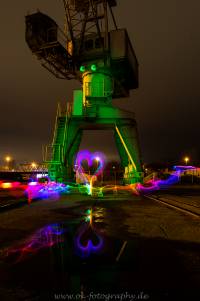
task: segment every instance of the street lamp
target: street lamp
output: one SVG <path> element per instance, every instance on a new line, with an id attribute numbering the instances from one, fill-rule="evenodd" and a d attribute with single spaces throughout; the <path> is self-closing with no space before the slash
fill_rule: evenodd
<path id="1" fill-rule="evenodd" d="M 187 165 L 190 159 L 188 159 L 190 158 L 186 156 L 184 159 L 186 165 Z"/>
<path id="2" fill-rule="evenodd" d="M 5 159 L 5 160 L 8 164 L 10 162 L 12 158 L 10 156 L 6 156 Z"/>
<path id="3" fill-rule="evenodd" d="M 32 161 L 31 166 L 34 170 L 37 166 L 38 165 L 34 162 L 33 163 Z"/>
<path id="4" fill-rule="evenodd" d="M 6 164 L 5 168 L 7 169 L 5 170 L 9 170 L 10 168 L 10 164 L 12 160 L 12 159 L 8 154 L 5 158 Z"/>

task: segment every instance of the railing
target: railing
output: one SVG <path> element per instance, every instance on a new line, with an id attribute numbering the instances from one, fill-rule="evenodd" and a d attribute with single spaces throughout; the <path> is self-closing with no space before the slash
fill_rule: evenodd
<path id="1" fill-rule="evenodd" d="M 158 173 L 154 172 L 150 174 L 145 177 L 144 177 L 143 181 L 145 182 L 143 183 L 146 183 L 150 181 L 155 179 L 157 175 L 157 174 Z"/>
<path id="2" fill-rule="evenodd" d="M 66 145 L 67 132 L 68 120 L 72 115 L 72 103 L 68 102 L 67 103 L 67 108 L 65 112 L 66 119 L 65 120 L 65 125 L 64 132 L 63 143 L 62 147 L 63 145 L 62 152 L 62 162 L 64 162 L 64 158 L 66 149 L 65 145 Z"/>
<path id="3" fill-rule="evenodd" d="M 56 136 L 58 124 L 58 119 L 61 115 L 61 110 L 60 103 L 58 103 L 56 117 L 54 130 L 53 141 L 53 145 L 55 142 Z"/>
<path id="4" fill-rule="evenodd" d="M 68 102 L 67 103 L 67 108 L 66 113 L 67 117 L 71 117 L 72 113 L 72 103 Z"/>
<path id="5" fill-rule="evenodd" d="M 67 126 L 67 122 L 68 118 L 66 116 L 65 122 L 64 133 L 63 142 L 62 147 L 63 145 L 62 150 L 62 162 L 64 162 L 65 150 L 65 146 L 66 142 L 65 144 L 66 140 Z"/>
<path id="6" fill-rule="evenodd" d="M 48 145 L 46 146 L 45 157 L 45 162 L 49 163 L 51 162 L 55 164 L 59 164 L 61 163 L 62 155 L 62 149 L 63 149 L 62 145 L 58 144 L 51 144 L 53 145 Z M 58 159 L 57 157 L 55 161 L 55 158 L 54 160 L 56 152 L 58 155 Z"/>
<path id="7" fill-rule="evenodd" d="M 58 103 L 56 117 L 54 131 L 53 138 L 53 142 L 51 145 L 47 145 L 47 146 L 43 148 L 43 160 L 46 162 L 53 162 L 53 161 L 58 163 L 64 162 L 65 149 L 64 147 L 66 143 L 67 130 L 68 120 L 71 117 L 72 113 L 72 103 L 69 103 L 68 101 L 66 110 L 62 110 L 61 107 L 60 103 Z M 58 119 L 61 117 L 65 117 L 64 133 L 63 140 L 62 144 L 56 144 L 56 139 L 58 127 Z M 59 160 L 54 161 L 55 153 L 58 152 L 59 154 Z"/>

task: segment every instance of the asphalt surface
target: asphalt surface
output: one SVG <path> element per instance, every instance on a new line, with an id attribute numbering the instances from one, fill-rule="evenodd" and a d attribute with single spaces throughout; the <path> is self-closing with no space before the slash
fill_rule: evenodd
<path id="1" fill-rule="evenodd" d="M 0 213 L 0 300 L 140 300 L 197 300 L 199 294 L 200 272 L 200 220 L 144 197 L 134 196 L 126 192 L 122 194 L 109 194 L 103 198 L 95 199 L 82 195 L 69 195 L 63 196 L 58 200 L 42 200 L 25 206 Z M 102 238 L 103 244 L 99 251 L 90 248 L 86 253 L 77 248 L 77 239 L 82 235 L 82 244 L 85 248 L 90 238 L 93 245 L 97 244 L 98 237 Z M 84 221 L 87 216 L 86 211 L 91 207 L 93 211 L 92 233 L 84 232 L 88 223 Z"/>
<path id="2" fill-rule="evenodd" d="M 2 211 L 6 211 L 11 209 L 20 207 L 27 204 L 27 199 L 23 190 L 13 190 L 13 189 L 9 191 L 4 190 L 0 190 L 0 214 Z"/>

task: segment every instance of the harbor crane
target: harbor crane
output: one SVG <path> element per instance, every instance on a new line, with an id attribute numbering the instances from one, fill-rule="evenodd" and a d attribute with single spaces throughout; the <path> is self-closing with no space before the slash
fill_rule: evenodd
<path id="1" fill-rule="evenodd" d="M 63 32 L 54 20 L 40 11 L 27 15 L 25 19 L 26 25 L 26 41 L 32 52 L 46 69 L 59 79 L 70 80 L 78 80 L 82 88 L 73 91 L 73 103 L 68 102 L 64 111 L 58 104 L 54 134 L 52 143 L 45 148 L 45 161 L 48 166 L 49 176 L 51 180 L 62 182 L 72 181 L 74 177 L 74 161 L 80 145 L 82 136 L 84 130 L 113 130 L 116 144 L 124 171 L 124 183 L 132 183 L 141 182 L 143 177 L 137 127 L 134 113 L 120 109 L 112 104 L 112 100 L 129 97 L 130 90 L 138 88 L 138 62 L 126 29 L 118 27 L 114 14 L 114 10 L 117 5 L 118 0 L 63 0 L 65 16 L 65 27 Z"/>

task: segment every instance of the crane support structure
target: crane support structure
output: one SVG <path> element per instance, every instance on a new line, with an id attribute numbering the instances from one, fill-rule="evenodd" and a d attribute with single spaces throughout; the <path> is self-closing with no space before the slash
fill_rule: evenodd
<path id="1" fill-rule="evenodd" d="M 118 29 L 112 8 L 117 5 L 117 0 L 63 0 L 66 20 L 64 33 L 59 29 L 55 21 L 41 12 L 26 16 L 26 41 L 32 52 L 40 61 L 42 65 L 57 77 L 64 79 L 76 79 L 80 81 L 82 89 L 73 91 L 73 103 L 67 103 L 67 108 L 63 111 L 58 107 L 54 134 L 52 144 L 46 147 L 45 160 L 48 165 L 50 179 L 65 183 L 74 180 L 74 161 L 80 145 L 83 131 L 88 130 L 113 130 L 116 143 L 124 170 L 131 170 L 126 178 L 127 183 L 141 182 L 143 176 L 136 121 L 133 113 L 115 107 L 112 103 L 112 98 L 128 97 L 130 90 L 138 88 L 138 63 L 126 29 Z M 111 20 L 113 21 L 114 29 L 110 29 Z"/>

